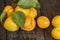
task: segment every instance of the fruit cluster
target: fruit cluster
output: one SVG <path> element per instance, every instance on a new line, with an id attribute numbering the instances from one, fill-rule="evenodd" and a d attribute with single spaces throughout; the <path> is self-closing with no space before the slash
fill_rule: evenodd
<path id="1" fill-rule="evenodd" d="M 29 31 L 30 31 L 34 29 L 36 25 L 35 19 L 33 18 L 36 18 L 37 14 L 37 10 L 34 8 L 40 8 L 40 2 L 39 4 L 38 0 L 26 0 L 28 1 L 24 0 L 18 0 L 18 2 L 16 4 L 13 0 L 12 3 L 13 1 L 12 5 L 13 4 L 12 6 L 8 5 L 6 6 L 1 14 L 0 18 L 0 22 L 3 26 L 4 24 L 4 28 L 9 31 L 17 31 L 20 27 L 22 30 Z"/>
<path id="2" fill-rule="evenodd" d="M 17 31 L 19 29 L 19 25 L 17 25 L 14 21 L 12 17 L 13 13 L 14 12 L 23 12 L 22 15 L 24 12 L 24 14 L 26 17 L 25 23 L 24 23 L 23 27 L 20 28 L 27 31 L 30 31 L 34 29 L 36 25 L 35 19 L 33 18 L 36 18 L 37 14 L 37 12 L 35 8 L 25 9 L 21 8 L 18 6 L 14 7 L 16 8 L 14 10 L 12 6 L 6 6 L 4 10 L 5 13 L 6 11 L 7 17 L 7 18 L 4 23 L 4 28 L 9 31 Z M 19 15 L 20 17 L 18 18 L 21 18 L 21 15 Z M 18 14 L 18 13 L 14 13 L 14 14 Z M 17 20 L 16 18 L 15 20 Z M 19 13 L 20 14 L 22 13 Z M 15 16 L 16 15 L 14 15 L 14 16 Z M 22 19 L 22 21 L 23 21 L 23 20 Z M 21 24 L 20 23 L 20 25 L 21 25 Z"/>
<path id="3" fill-rule="evenodd" d="M 30 0 L 27 1 L 23 0 L 25 1 L 20 0 L 19 1 L 15 8 L 11 7 L 13 6 L 8 5 L 5 7 L 0 17 L 0 22 L 4 27 L 6 30 L 14 32 L 15 31 L 19 30 L 20 27 L 21 29 L 26 31 L 30 31 L 34 30 L 36 26 L 36 22 L 35 19 L 37 16 L 37 10 L 34 8 L 39 8 L 40 6 L 38 1 L 36 0 L 37 1 L 33 0 L 32 1 Z M 51 33 L 53 38 L 58 39 L 60 39 L 60 15 L 59 15 L 55 17 L 54 17 L 52 21 L 52 26 L 53 24 L 54 28 Z M 39 28 L 45 29 L 49 27 L 50 23 L 49 19 L 45 16 L 39 16 L 37 19 L 37 24 Z M 33 3 L 33 4 L 30 3 L 34 2 Z"/>
<path id="4" fill-rule="evenodd" d="M 26 9 L 20 8 L 22 7 L 17 6 L 14 8 L 11 6 L 9 5 L 5 7 L 3 12 L 1 13 L 3 14 L 4 11 L 5 13 L 4 14 L 8 15 L 7 16 L 6 20 L 3 22 L 4 28 L 9 31 L 16 31 L 20 28 L 19 27 L 23 30 L 27 31 L 31 31 L 36 27 L 36 23 L 35 19 L 37 16 L 37 10 L 34 8 Z M 40 16 L 39 18 L 38 16 L 37 23 L 39 28 L 43 28 L 44 29 L 49 27 L 50 23 L 49 19 L 48 18 L 44 16 Z M 24 15 L 25 15 L 25 16 L 24 17 Z"/>

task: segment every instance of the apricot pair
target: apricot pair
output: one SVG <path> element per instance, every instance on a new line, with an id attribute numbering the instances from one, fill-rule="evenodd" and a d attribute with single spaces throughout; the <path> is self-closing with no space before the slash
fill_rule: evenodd
<path id="1" fill-rule="evenodd" d="M 9 31 L 17 31 L 19 28 L 19 26 L 13 21 L 11 16 L 13 12 L 19 11 L 24 12 L 24 13 L 26 17 L 26 21 L 24 27 L 20 29 L 22 29 L 28 31 L 30 31 L 34 29 L 36 24 L 34 19 L 37 15 L 37 13 L 36 9 L 33 8 L 29 9 L 25 9 L 21 8 L 18 6 L 15 7 L 15 9 L 11 6 L 6 6 L 4 9 L 4 10 L 7 14 L 7 18 L 4 23 L 4 28 Z"/>
<path id="2" fill-rule="evenodd" d="M 54 28 L 51 33 L 52 37 L 56 39 L 60 40 L 60 15 L 56 16 L 52 19 L 52 24 L 54 27 Z"/>

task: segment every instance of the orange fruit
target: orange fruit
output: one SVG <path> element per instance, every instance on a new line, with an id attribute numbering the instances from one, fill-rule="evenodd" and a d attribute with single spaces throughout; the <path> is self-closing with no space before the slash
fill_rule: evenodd
<path id="1" fill-rule="evenodd" d="M 27 16 L 33 17 L 31 18 L 36 18 L 37 14 L 36 8 L 35 10 L 34 8 L 26 9 L 21 8 L 18 6 L 16 6 L 15 11 L 20 11 L 25 12 L 23 13 Z"/>
<path id="2" fill-rule="evenodd" d="M 10 16 L 11 16 L 14 11 L 12 7 L 7 13 L 8 18 Z"/>
<path id="3" fill-rule="evenodd" d="M 3 11 L 8 12 L 8 10 L 9 10 L 13 7 L 9 5 L 7 5 L 4 9 Z"/>
<path id="4" fill-rule="evenodd" d="M 37 14 L 37 10 L 35 8 L 31 8 L 30 10 L 29 8 L 29 16 L 33 18 L 36 18 Z"/>
<path id="5" fill-rule="evenodd" d="M 26 16 L 26 20 L 24 25 L 25 26 L 21 28 L 26 31 L 31 31 L 35 28 L 36 24 L 35 20 L 33 19 L 35 18 L 27 17 Z"/>
<path id="6" fill-rule="evenodd" d="M 18 6 L 16 6 L 15 11 L 15 12 L 18 11 L 24 12 L 24 13 L 26 16 L 29 15 L 29 9 L 25 9 L 21 8 Z"/>
<path id="7" fill-rule="evenodd" d="M 43 28 L 44 29 L 49 27 L 50 23 L 49 19 L 48 18 L 44 16 L 40 16 L 39 18 L 38 16 L 37 23 L 39 28 Z"/>
<path id="8" fill-rule="evenodd" d="M 9 5 L 4 8 L 4 12 L 8 13 L 7 14 L 7 17 L 11 16 L 13 12 L 14 11 L 12 6 Z"/>
<path id="9" fill-rule="evenodd" d="M 60 27 L 60 15 L 56 16 L 52 19 L 52 25 L 55 27 Z"/>
<path id="10" fill-rule="evenodd" d="M 52 30 L 51 34 L 54 39 L 60 39 L 60 27 L 56 27 Z"/>
<path id="11" fill-rule="evenodd" d="M 8 17 L 5 21 L 4 24 L 4 28 L 9 31 L 16 31 L 20 28 L 13 22 L 12 17 Z"/>

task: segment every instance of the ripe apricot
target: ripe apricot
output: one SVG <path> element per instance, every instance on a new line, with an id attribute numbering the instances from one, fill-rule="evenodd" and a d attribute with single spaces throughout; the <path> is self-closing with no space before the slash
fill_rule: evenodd
<path id="1" fill-rule="evenodd" d="M 37 14 L 37 10 L 35 8 L 25 9 L 22 8 L 18 6 L 16 6 L 15 11 L 19 11 L 24 12 L 25 15 L 28 16 L 33 17 L 31 18 L 36 18 Z"/>
<path id="2" fill-rule="evenodd" d="M 51 34 L 54 39 L 60 39 L 60 27 L 56 27 L 52 30 Z"/>
<path id="3" fill-rule="evenodd" d="M 9 31 L 16 31 L 20 28 L 17 26 L 17 23 L 16 25 L 12 19 L 12 17 L 8 17 L 5 21 L 4 24 L 4 28 Z"/>
<path id="4" fill-rule="evenodd" d="M 39 18 L 38 16 L 37 23 L 39 28 L 43 28 L 44 29 L 49 27 L 50 23 L 49 19 L 48 18 L 44 16 L 40 16 Z"/>
<path id="5" fill-rule="evenodd" d="M 56 16 L 52 19 L 52 25 L 55 27 L 60 27 L 60 15 Z"/>
<path id="6" fill-rule="evenodd" d="M 11 16 L 14 10 L 12 6 L 8 5 L 4 8 L 4 10 L 3 11 L 7 13 L 7 17 Z"/>
<path id="7" fill-rule="evenodd" d="M 35 28 L 36 24 L 36 23 L 34 19 L 35 18 L 27 17 L 26 16 L 26 20 L 24 26 L 21 28 L 26 31 L 31 31 Z"/>

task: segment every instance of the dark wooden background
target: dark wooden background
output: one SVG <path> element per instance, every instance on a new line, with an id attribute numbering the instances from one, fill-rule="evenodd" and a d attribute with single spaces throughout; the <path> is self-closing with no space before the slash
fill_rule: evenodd
<path id="1" fill-rule="evenodd" d="M 36 27 L 33 31 L 29 32 L 23 31 L 21 29 L 16 32 L 9 32 L 4 29 L 2 25 L 0 25 L 0 40 L 56 40 L 52 38 L 51 35 L 51 31 L 53 28 L 51 24 L 50 27 L 47 29 L 39 29 L 36 25 Z M 38 17 L 39 16 L 43 15 L 48 17 L 50 20 L 51 21 L 54 16 L 59 15 L 60 15 L 60 0 L 39 0 L 39 1 L 41 5 L 41 9 L 37 9 L 38 13 Z M 0 0 L 0 13 L 1 13 L 3 9 L 6 5 L 10 5 L 12 2 L 12 0 Z"/>

